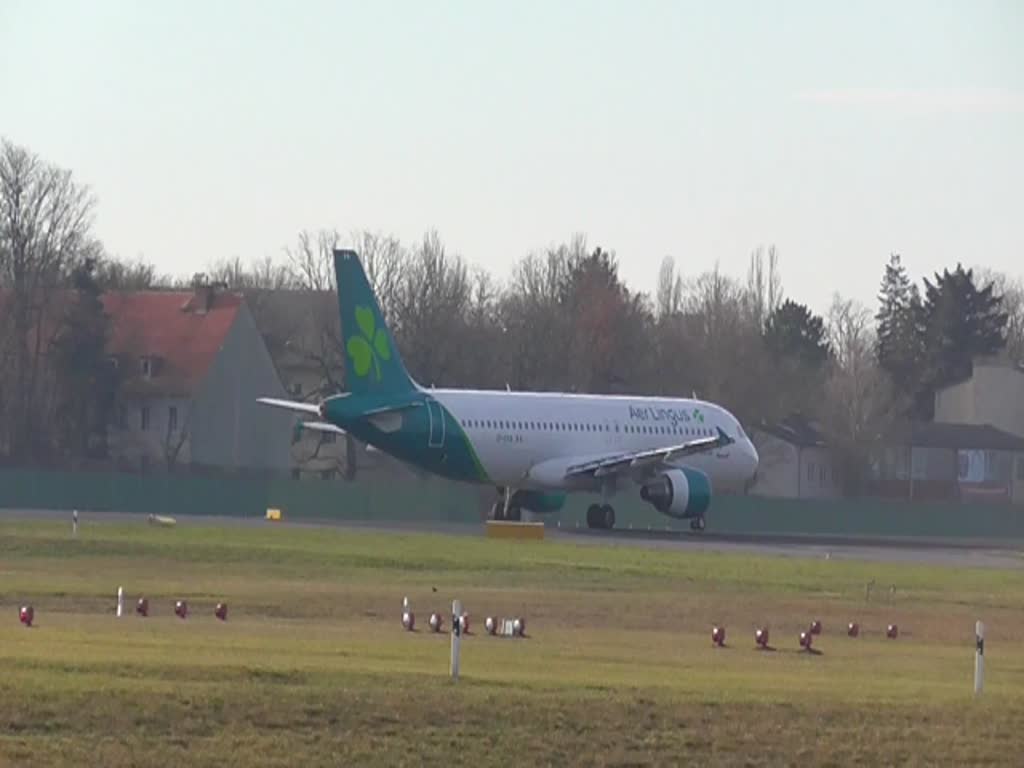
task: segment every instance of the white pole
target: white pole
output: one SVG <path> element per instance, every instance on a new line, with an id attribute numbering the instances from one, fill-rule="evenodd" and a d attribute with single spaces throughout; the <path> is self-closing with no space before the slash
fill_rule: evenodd
<path id="1" fill-rule="evenodd" d="M 976 622 L 976 645 L 975 666 L 974 689 L 975 696 L 982 693 L 984 677 L 984 624 L 980 620 Z"/>
<path id="2" fill-rule="evenodd" d="M 451 650 L 450 673 L 453 680 L 457 680 L 459 676 L 459 661 L 461 630 L 461 620 L 462 610 L 460 601 L 454 600 L 452 606 L 451 643 Z"/>
<path id="3" fill-rule="evenodd" d="M 78 513 L 77 509 L 73 511 L 73 537 L 77 537 L 78 525 Z"/>
<path id="4" fill-rule="evenodd" d="M 117 604 L 116 615 L 118 619 L 122 617 L 124 601 L 123 591 L 123 587 L 119 586 L 117 593 Z"/>

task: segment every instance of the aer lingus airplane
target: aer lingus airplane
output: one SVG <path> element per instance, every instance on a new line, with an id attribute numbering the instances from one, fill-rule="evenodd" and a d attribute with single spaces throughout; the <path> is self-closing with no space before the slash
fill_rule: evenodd
<path id="1" fill-rule="evenodd" d="M 266 398 L 259 402 L 313 417 L 302 428 L 351 435 L 379 450 L 435 474 L 454 480 L 496 486 L 499 495 L 491 513 L 497 519 L 519 519 L 522 509 L 541 514 L 560 510 L 569 491 L 599 494 L 602 502 L 590 505 L 586 518 L 591 528 L 613 528 L 616 514 L 608 501 L 615 493 L 637 485 L 641 498 L 669 517 L 690 520 L 693 530 L 703 530 L 714 486 L 742 485 L 753 476 L 759 463 L 756 451 L 735 417 L 718 405 L 692 399 L 423 388 L 414 381 L 405 368 L 358 257 L 353 251 L 335 251 L 334 256 L 344 343 L 347 354 L 349 391 L 315 404 Z"/>

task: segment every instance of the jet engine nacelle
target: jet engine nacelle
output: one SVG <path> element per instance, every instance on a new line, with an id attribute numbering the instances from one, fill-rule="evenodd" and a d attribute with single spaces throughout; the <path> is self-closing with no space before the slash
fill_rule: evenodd
<path id="1" fill-rule="evenodd" d="M 641 487 L 641 498 L 650 503 L 660 512 L 674 518 L 685 519 L 703 516 L 709 507 L 712 493 L 710 479 L 702 472 L 688 468 L 668 470 L 653 481 Z"/>
<path id="2" fill-rule="evenodd" d="M 559 511 L 564 505 L 566 501 L 566 493 L 545 492 L 529 490 L 521 490 L 514 493 L 512 499 L 512 505 L 534 513 L 546 514 Z"/>

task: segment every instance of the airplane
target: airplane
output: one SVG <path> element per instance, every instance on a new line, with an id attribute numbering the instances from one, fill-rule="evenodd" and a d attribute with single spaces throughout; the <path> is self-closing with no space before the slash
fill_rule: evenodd
<path id="1" fill-rule="evenodd" d="M 758 467 L 758 454 L 736 417 L 719 405 L 697 399 L 425 388 L 416 383 L 406 370 L 357 254 L 348 250 L 333 251 L 349 390 L 314 403 L 260 397 L 259 403 L 301 414 L 300 428 L 342 435 L 349 433 L 372 448 L 446 479 L 495 486 L 498 494 L 490 513 L 495 520 L 519 520 L 524 510 L 540 515 L 562 509 L 568 493 L 586 492 L 600 496 L 587 510 L 588 528 L 611 529 L 615 524 L 615 511 L 609 500 L 618 492 L 638 486 L 641 498 L 667 517 L 690 521 L 691 529 L 703 532 L 714 486 L 743 485 L 752 479 Z"/>

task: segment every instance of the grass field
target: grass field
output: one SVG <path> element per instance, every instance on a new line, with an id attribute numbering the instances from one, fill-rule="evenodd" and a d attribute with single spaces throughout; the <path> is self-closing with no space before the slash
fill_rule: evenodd
<path id="1" fill-rule="evenodd" d="M 441 763 L 460 765 L 1021 765 L 1024 736 L 1024 572 L 647 550 L 636 548 L 276 527 L 150 527 L 140 523 L 85 524 L 74 541 L 66 524 L 0 521 L 0 765 L 416 765 Z M 462 679 L 455 685 L 447 678 L 448 637 L 400 630 L 402 595 L 410 596 L 421 631 L 431 610 L 448 614 L 454 596 L 470 611 L 476 635 L 463 641 Z M 972 696 L 974 619 L 988 624 L 986 692 L 980 701 Z M 487 614 L 526 616 L 530 638 L 515 641 L 481 636 Z M 150 598 L 151 618 L 113 617 L 116 587 L 124 584 L 131 612 L 140 593 Z M 796 635 L 814 617 L 824 622 L 818 657 L 797 652 Z M 752 632 L 756 624 L 770 625 L 775 653 L 754 652 Z M 708 632 L 715 621 L 728 627 L 727 649 L 712 649 Z M 16 620 L 22 602 L 35 606 L 37 626 L 27 631 Z M 181 622 L 171 613 L 174 599 L 187 598 L 193 615 Z M 230 604 L 226 624 L 211 616 L 214 603 Z M 850 619 L 862 624 L 859 640 L 844 636 Z M 890 621 L 901 626 L 898 641 L 883 638 Z"/>

